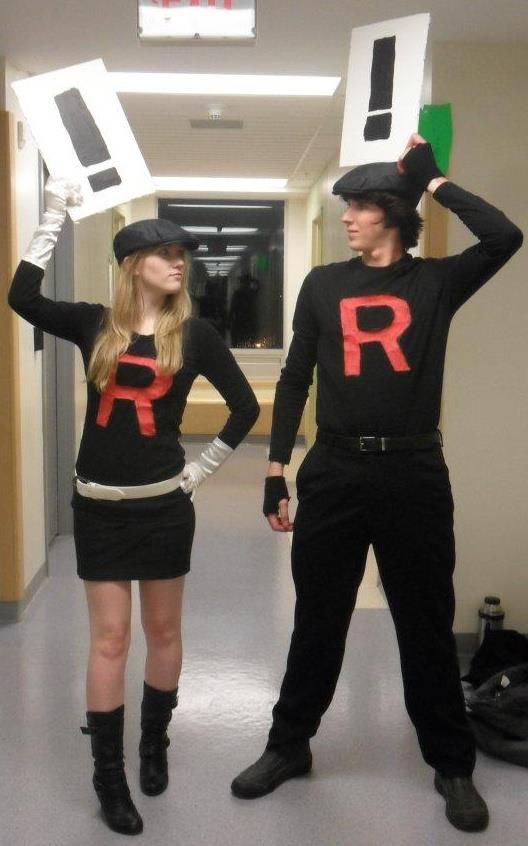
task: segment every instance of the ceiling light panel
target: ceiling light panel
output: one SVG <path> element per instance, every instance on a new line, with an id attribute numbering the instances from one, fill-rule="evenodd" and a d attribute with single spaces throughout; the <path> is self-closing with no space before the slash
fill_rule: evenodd
<path id="1" fill-rule="evenodd" d="M 197 209 L 245 209 L 243 210 L 249 209 L 253 210 L 258 209 L 271 209 L 274 207 L 270 205 L 228 204 L 213 203 L 211 204 L 189 203 L 180 203 L 179 202 L 166 204 L 170 207 Z"/>
<path id="2" fill-rule="evenodd" d="M 223 235 L 230 234 L 254 234 L 259 230 L 255 227 L 221 227 L 220 229 L 216 226 L 197 226 L 184 224 L 183 227 L 186 231 L 196 234 Z"/>
<path id="3" fill-rule="evenodd" d="M 186 231 L 191 232 L 195 234 L 218 234 L 218 227 L 214 226 L 198 226 L 186 225 L 184 227 Z"/>
<path id="4" fill-rule="evenodd" d="M 186 95 L 260 96 L 275 97 L 294 96 L 311 97 L 332 97 L 341 81 L 341 77 L 277 75 L 180 74 L 172 73 L 156 73 L 110 72 L 109 76 L 116 92 L 123 93 L 173 94 Z"/>
<path id="5" fill-rule="evenodd" d="M 207 262 L 219 262 L 226 263 L 233 262 L 238 260 L 238 256 L 207 256 L 202 256 L 204 257 L 198 256 L 197 258 L 202 261 Z"/>

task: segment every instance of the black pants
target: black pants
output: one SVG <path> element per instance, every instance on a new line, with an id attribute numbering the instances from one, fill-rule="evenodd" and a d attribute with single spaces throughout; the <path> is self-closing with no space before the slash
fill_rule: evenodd
<path id="1" fill-rule="evenodd" d="M 417 732 L 424 760 L 445 776 L 470 775 L 475 763 L 475 746 L 466 717 L 453 632 L 454 604 L 452 577 L 454 566 L 453 504 L 447 468 L 440 447 L 422 451 L 375 454 L 359 454 L 316 443 L 305 458 L 297 477 L 298 508 L 295 520 L 292 556 L 292 567 L 297 596 L 294 627 L 286 670 L 278 701 L 273 710 L 273 722 L 267 746 L 275 748 L 309 738 L 316 733 L 322 716 L 331 703 L 341 667 L 348 628 L 370 543 L 373 547 L 398 638 L 406 707 Z"/>

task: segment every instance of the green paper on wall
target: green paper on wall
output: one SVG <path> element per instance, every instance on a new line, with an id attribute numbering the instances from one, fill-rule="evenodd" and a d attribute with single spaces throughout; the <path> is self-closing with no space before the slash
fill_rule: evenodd
<path id="1" fill-rule="evenodd" d="M 256 271 L 259 273 L 266 273 L 269 269 L 269 257 L 266 255 L 258 255 L 256 259 Z"/>
<path id="2" fill-rule="evenodd" d="M 418 131 L 432 146 L 438 166 L 446 174 L 449 169 L 449 162 L 453 136 L 452 113 L 450 104 L 442 104 L 440 105 L 426 105 L 421 108 L 419 118 Z"/>

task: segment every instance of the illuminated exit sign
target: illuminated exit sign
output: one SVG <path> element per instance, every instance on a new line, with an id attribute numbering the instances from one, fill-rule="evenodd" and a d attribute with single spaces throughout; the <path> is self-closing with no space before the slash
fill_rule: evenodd
<path id="1" fill-rule="evenodd" d="M 250 43 L 256 39 L 256 0 L 138 0 L 138 32 L 140 40 L 167 42 L 174 42 L 204 40 L 209 42 L 222 41 Z"/>

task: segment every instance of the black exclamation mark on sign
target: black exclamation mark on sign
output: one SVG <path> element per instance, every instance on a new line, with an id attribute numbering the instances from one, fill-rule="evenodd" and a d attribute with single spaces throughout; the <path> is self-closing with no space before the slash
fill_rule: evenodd
<path id="1" fill-rule="evenodd" d="M 373 53 L 371 71 L 371 91 L 368 112 L 378 112 L 392 109 L 393 86 L 396 36 L 375 39 L 373 46 Z M 365 141 L 383 140 L 391 137 L 392 115 L 390 111 L 385 111 L 380 114 L 368 114 L 363 133 Z"/>
<path id="2" fill-rule="evenodd" d="M 110 154 L 100 131 L 80 92 L 77 88 L 72 88 L 55 96 L 55 101 L 63 123 L 70 137 L 76 153 L 82 165 L 87 167 L 110 160 Z M 113 186 L 119 185 L 122 181 L 116 169 L 112 167 L 87 176 L 93 192 L 101 191 Z"/>

